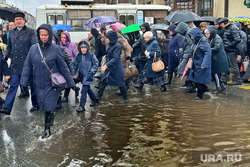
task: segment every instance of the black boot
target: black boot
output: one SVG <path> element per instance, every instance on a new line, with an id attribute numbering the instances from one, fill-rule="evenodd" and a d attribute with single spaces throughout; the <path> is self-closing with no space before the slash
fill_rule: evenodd
<path id="1" fill-rule="evenodd" d="M 221 87 L 216 87 L 216 90 L 212 93 L 215 94 L 219 94 L 221 91 L 222 90 Z"/>
<path id="2" fill-rule="evenodd" d="M 168 84 L 171 85 L 171 81 L 173 76 L 173 73 L 169 73 L 168 75 L 168 79 L 166 83 L 164 84 Z"/>
<path id="3" fill-rule="evenodd" d="M 65 88 L 64 95 L 65 96 L 61 99 L 61 103 L 62 101 L 63 103 L 68 101 L 68 97 L 70 92 L 70 88 Z"/>
<path id="4" fill-rule="evenodd" d="M 29 97 L 29 94 L 28 87 L 20 86 L 21 88 L 21 92 L 19 96 L 18 97 L 18 98 L 22 98 Z"/>
<path id="5" fill-rule="evenodd" d="M 93 107 L 98 103 L 100 102 L 97 100 L 96 100 L 92 101 L 92 103 L 90 105 L 90 107 Z"/>
<path id="6" fill-rule="evenodd" d="M 122 86 L 124 87 L 119 87 L 123 98 L 117 101 L 119 103 L 126 103 L 128 100 L 127 95 L 127 91 L 126 86 Z"/>
<path id="7" fill-rule="evenodd" d="M 68 97 L 63 97 L 61 100 L 62 104 L 63 103 L 68 101 Z"/>
<path id="8" fill-rule="evenodd" d="M 141 83 L 138 85 L 133 86 L 138 89 L 140 91 L 142 91 L 142 89 L 144 85 L 145 84 Z"/>
<path id="9" fill-rule="evenodd" d="M 81 106 L 80 106 L 75 110 L 79 113 L 80 113 L 84 111 L 85 111 L 85 107 Z"/>
<path id="10" fill-rule="evenodd" d="M 62 107 L 62 100 L 61 102 L 62 97 L 60 95 L 59 98 L 57 102 L 57 105 L 56 109 L 61 109 Z"/>
<path id="11" fill-rule="evenodd" d="M 164 85 L 166 84 L 162 85 L 159 91 L 160 92 L 166 92 L 167 90 L 166 86 Z"/>
<path id="12" fill-rule="evenodd" d="M 45 128 L 44 133 L 42 137 L 43 139 L 46 138 L 50 137 L 51 133 L 50 131 L 50 127 L 54 124 L 54 118 L 55 116 L 54 111 L 48 111 L 50 112 L 45 112 Z"/>
<path id="13" fill-rule="evenodd" d="M 79 95 L 80 88 L 76 86 L 74 89 L 75 93 L 75 97 L 76 99 Z"/>
<path id="14" fill-rule="evenodd" d="M 195 93 L 196 92 L 196 88 L 193 84 L 192 81 L 187 81 L 188 85 L 188 86 L 185 90 L 184 88 L 185 93 Z"/>
<path id="15" fill-rule="evenodd" d="M 104 91 L 107 85 L 107 81 L 103 80 L 101 81 L 100 81 L 99 85 L 99 89 L 97 95 L 96 94 L 97 101 L 100 101 Z"/>

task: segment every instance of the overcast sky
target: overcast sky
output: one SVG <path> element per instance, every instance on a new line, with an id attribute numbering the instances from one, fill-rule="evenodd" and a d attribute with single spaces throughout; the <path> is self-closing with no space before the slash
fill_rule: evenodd
<path id="1" fill-rule="evenodd" d="M 28 11 L 26 12 L 33 14 L 31 15 L 36 16 L 36 7 L 41 6 L 45 4 L 60 4 L 60 0 L 6 0 L 6 2 L 7 4 L 15 6 L 22 10 Z"/>

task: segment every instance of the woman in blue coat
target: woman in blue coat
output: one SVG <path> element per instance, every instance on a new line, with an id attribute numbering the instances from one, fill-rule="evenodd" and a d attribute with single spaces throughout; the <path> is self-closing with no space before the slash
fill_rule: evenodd
<path id="1" fill-rule="evenodd" d="M 211 26 L 207 26 L 207 27 L 204 32 L 205 32 L 206 37 L 209 39 L 212 53 L 211 60 L 212 60 L 211 67 L 212 74 L 215 80 L 216 88 L 216 90 L 212 93 L 217 94 L 218 94 L 222 92 L 227 88 L 221 80 L 221 74 L 224 73 L 228 73 L 229 71 L 229 66 L 227 56 L 225 51 L 223 42 L 221 38 L 217 33 L 218 31 L 217 27 L 210 25 Z"/>
<path id="2" fill-rule="evenodd" d="M 43 62 L 44 60 L 48 66 L 54 73 L 58 72 L 62 74 L 66 80 L 69 87 L 76 87 L 72 77 L 66 64 L 61 57 L 63 57 L 62 52 L 59 46 L 52 44 L 52 27 L 48 24 L 43 24 L 37 29 L 38 39 L 38 44 L 35 44 L 31 47 L 25 62 L 20 82 L 22 86 L 28 86 L 29 77 L 33 72 L 33 79 L 35 84 L 36 92 L 36 96 L 38 101 L 39 109 L 45 112 L 45 129 L 42 138 L 47 138 L 51 135 L 50 128 L 53 124 L 54 120 L 54 112 L 56 109 L 59 96 L 60 92 L 62 88 L 56 88 L 52 87 L 52 84 L 50 76 L 51 75 L 49 71 Z M 40 46 L 43 55 L 43 59 L 39 51 L 38 45 Z"/>
<path id="3" fill-rule="evenodd" d="M 180 51 L 182 50 L 182 46 L 183 36 L 179 34 L 175 31 L 176 26 L 175 24 L 173 24 L 168 27 L 169 33 L 172 37 L 170 40 L 168 47 L 168 82 L 167 80 L 166 84 L 171 84 L 172 76 L 173 76 L 173 72 L 175 72 L 177 67 L 178 67 L 180 59 L 182 58 L 181 55 Z"/>
<path id="4" fill-rule="evenodd" d="M 190 36 L 194 43 L 191 49 L 191 54 L 193 62 L 193 66 L 189 74 L 189 80 L 193 81 L 195 83 L 198 90 L 196 99 L 194 100 L 199 100 L 203 98 L 203 93 L 207 90 L 207 86 L 204 84 L 209 84 L 211 81 L 211 50 L 208 39 L 203 35 L 199 28 L 193 28 L 189 33 Z"/>
<path id="5" fill-rule="evenodd" d="M 95 94 L 92 90 L 90 86 L 94 81 L 94 76 L 98 68 L 99 64 L 95 54 L 89 51 L 90 49 L 90 43 L 85 40 L 83 40 L 79 42 L 77 47 L 79 52 L 74 61 L 74 65 L 75 65 L 77 72 L 79 69 L 79 74 L 83 77 L 79 77 L 81 78 L 82 88 L 81 92 L 80 105 L 77 109 L 76 111 L 78 112 L 82 112 L 85 111 L 85 106 L 87 97 L 87 93 L 92 101 L 93 102 L 89 105 L 92 107 L 97 103 L 97 100 Z"/>
<path id="6" fill-rule="evenodd" d="M 101 68 L 101 71 L 102 75 L 99 90 L 97 96 L 97 98 L 98 102 L 101 98 L 105 89 L 108 84 L 112 85 L 117 86 L 119 87 L 122 95 L 122 99 L 118 100 L 119 103 L 123 103 L 127 102 L 128 98 L 127 97 L 127 93 L 123 71 L 123 67 L 122 62 L 120 57 L 121 51 L 121 47 L 117 42 L 117 38 L 118 40 L 117 34 L 114 30 L 110 30 L 105 33 L 105 40 L 108 45 L 107 46 L 107 53 L 105 58 L 104 56 L 103 64 Z"/>
<path id="7" fill-rule="evenodd" d="M 144 34 L 144 37 L 146 49 L 145 53 L 146 57 L 146 61 L 145 73 L 141 73 L 139 77 L 140 85 L 139 90 L 141 91 L 144 84 L 148 84 L 156 86 L 161 86 L 160 90 L 158 91 L 164 92 L 167 90 L 165 84 L 164 76 L 165 74 L 165 69 L 162 70 L 158 72 L 154 72 L 152 69 L 152 65 L 155 53 L 156 55 L 156 61 L 159 57 L 159 59 L 163 59 L 161 57 L 161 50 L 156 38 L 151 31 L 149 31 Z"/>

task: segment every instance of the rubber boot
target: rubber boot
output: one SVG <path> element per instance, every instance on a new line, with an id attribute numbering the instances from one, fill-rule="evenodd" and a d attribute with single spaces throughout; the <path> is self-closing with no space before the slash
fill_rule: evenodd
<path id="1" fill-rule="evenodd" d="M 61 101 L 63 102 L 63 103 L 68 101 L 68 97 L 70 92 L 70 88 L 65 88 L 64 96 Z"/>
<path id="2" fill-rule="evenodd" d="M 188 87 L 184 90 L 186 94 L 187 93 L 195 93 L 196 92 L 196 88 L 193 84 L 192 81 L 188 81 Z"/>
<path id="3" fill-rule="evenodd" d="M 56 109 L 61 109 L 62 107 L 62 102 L 61 101 L 62 97 L 60 95 L 57 102 L 57 106 Z"/>
<path id="4" fill-rule="evenodd" d="M 80 88 L 76 86 L 72 89 L 75 91 L 75 97 L 76 99 L 79 95 Z"/>
<path id="5" fill-rule="evenodd" d="M 21 92 L 19 96 L 17 97 L 20 98 L 29 97 L 29 94 L 28 87 L 20 86 L 21 90 Z"/>
<path id="6" fill-rule="evenodd" d="M 116 102 L 121 103 L 126 103 L 128 99 L 127 96 L 127 91 L 126 86 L 122 86 L 124 87 L 119 87 L 122 95 L 122 99 L 121 99 Z"/>
<path id="7" fill-rule="evenodd" d="M 169 73 L 168 75 L 168 79 L 166 83 L 164 84 L 168 84 L 171 85 L 171 81 L 173 76 L 173 73 Z"/>
<path id="8" fill-rule="evenodd" d="M 51 133 L 50 128 L 54 123 L 54 119 L 55 115 L 54 116 L 54 111 L 48 111 L 50 112 L 45 112 L 45 128 L 44 133 L 42 137 L 43 139 L 46 138 L 50 137 Z"/>
<path id="9" fill-rule="evenodd" d="M 162 92 L 166 92 L 167 90 L 166 86 L 164 85 L 166 84 L 162 85 L 159 91 Z"/>
<path id="10" fill-rule="evenodd" d="M 141 83 L 138 85 L 133 86 L 138 89 L 140 91 L 142 91 L 142 89 L 144 85 L 145 84 Z"/>

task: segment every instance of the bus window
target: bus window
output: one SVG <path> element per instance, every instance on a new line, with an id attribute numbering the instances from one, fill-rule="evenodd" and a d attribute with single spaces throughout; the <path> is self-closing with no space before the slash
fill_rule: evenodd
<path id="1" fill-rule="evenodd" d="M 47 18 L 47 23 L 51 25 L 55 25 L 55 16 L 53 15 L 48 15 Z"/>
<path id="2" fill-rule="evenodd" d="M 57 15 L 56 18 L 56 23 L 59 24 L 63 24 L 63 16 L 61 15 Z"/>
<path id="3" fill-rule="evenodd" d="M 96 10 L 97 11 L 93 11 L 93 17 L 102 16 L 100 15 L 105 15 L 105 12 L 104 11 Z"/>
<path id="4" fill-rule="evenodd" d="M 91 18 L 91 12 L 90 11 L 80 10 L 79 13 L 79 17 L 87 19 Z"/>
<path id="5" fill-rule="evenodd" d="M 126 25 L 126 19 L 125 15 L 120 15 L 119 18 L 119 22 L 125 25 Z"/>
<path id="6" fill-rule="evenodd" d="M 104 15 L 114 17 L 116 18 L 116 12 L 114 11 L 106 11 L 106 14 Z"/>
<path id="7" fill-rule="evenodd" d="M 91 17 L 91 11 L 89 10 L 68 10 L 67 13 L 67 18 L 66 16 L 67 20 L 66 18 L 67 25 L 71 26 L 73 30 L 80 31 L 86 30 L 90 30 L 90 28 L 86 26 L 85 25 L 86 21 L 90 19 Z"/>
<path id="8" fill-rule="evenodd" d="M 128 18 L 128 25 L 134 24 L 134 15 L 129 15 Z"/>
<path id="9" fill-rule="evenodd" d="M 149 11 L 144 11 L 145 13 L 145 17 L 154 17 L 154 24 L 164 23 L 164 19 L 167 15 L 167 11 L 161 11 L 147 10 Z"/>

